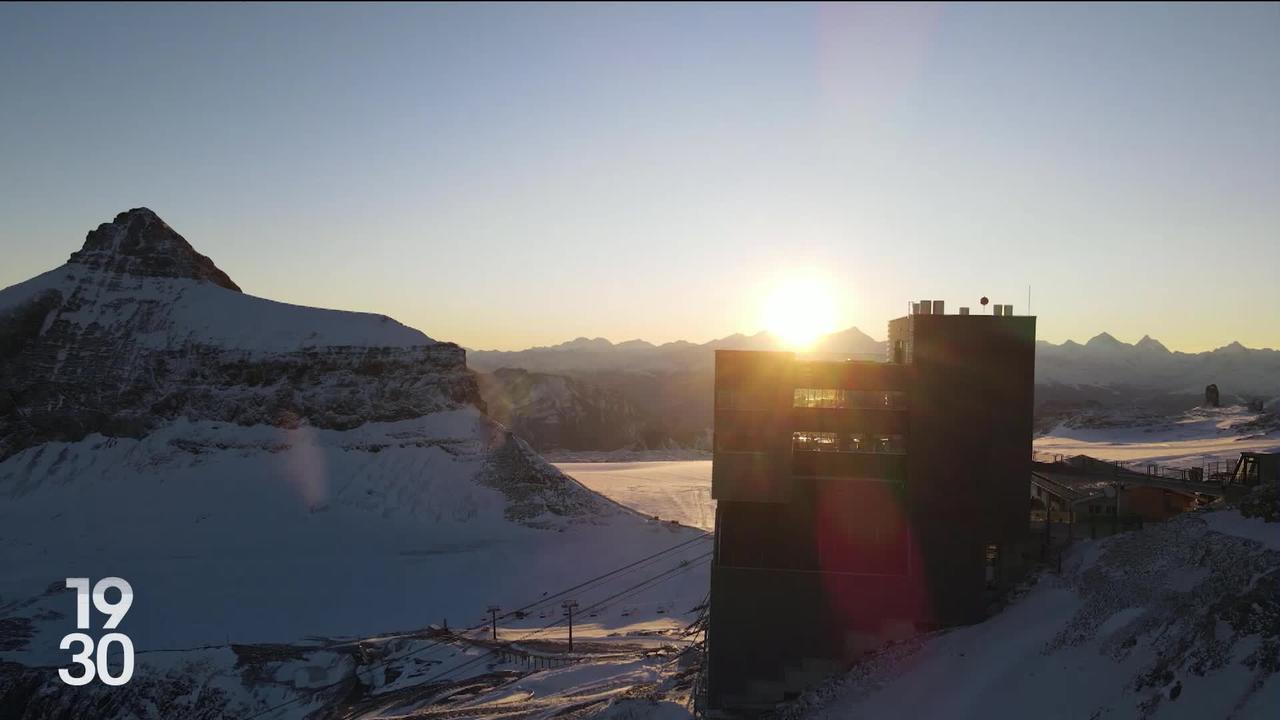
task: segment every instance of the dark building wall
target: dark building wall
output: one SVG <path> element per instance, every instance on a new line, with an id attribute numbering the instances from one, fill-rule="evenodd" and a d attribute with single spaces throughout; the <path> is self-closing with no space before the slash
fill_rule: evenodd
<path id="1" fill-rule="evenodd" d="M 920 545 L 937 622 L 944 624 L 972 622 L 982 617 L 984 578 L 972 569 L 981 568 L 987 544 L 1009 547 L 1027 532 L 1030 504 L 1027 486 L 1031 465 L 1035 318 L 1019 317 L 915 315 L 895 322 L 908 325 L 912 376 L 910 400 L 910 445 L 907 457 L 907 497 Z"/>
<path id="2" fill-rule="evenodd" d="M 716 380 L 714 420 L 712 493 L 718 500 L 734 500 L 788 502 L 791 486 L 783 480 L 789 475 L 791 442 L 790 419 L 794 357 L 787 353 L 717 351 L 716 356 Z"/>
<path id="3" fill-rule="evenodd" d="M 913 316 L 891 322 L 890 347 L 900 340 L 905 363 L 817 362 L 798 360 L 790 353 L 718 352 L 713 496 L 718 500 L 716 554 L 712 572 L 708 692 L 712 707 L 768 705 L 818 680 L 836 664 L 919 627 L 971 622 L 982 617 L 986 595 L 986 546 L 1011 546 L 1027 532 L 1034 366 L 1034 318 L 978 316 Z M 810 394 L 795 407 L 806 390 L 839 392 Z M 805 437 L 793 444 L 793 432 Z"/>

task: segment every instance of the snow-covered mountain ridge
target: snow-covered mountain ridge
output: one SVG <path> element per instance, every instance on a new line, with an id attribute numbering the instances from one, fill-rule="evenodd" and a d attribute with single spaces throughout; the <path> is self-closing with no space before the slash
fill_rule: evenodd
<path id="1" fill-rule="evenodd" d="M 707 551 L 700 532 L 639 515 L 595 494 L 542 460 L 529 446 L 487 415 L 462 349 L 379 315 L 294 306 L 250 296 L 149 210 L 135 209 L 96 229 L 66 265 L 0 292 L 0 568 L 0 716 L 14 707 L 19 718 L 245 717 L 270 708 L 282 699 L 300 702 L 270 717 L 302 717 L 334 698 L 307 694 L 315 684 L 305 667 L 262 678 L 252 657 L 313 655 L 314 638 L 365 638 L 393 631 L 421 633 L 428 624 L 472 625 L 490 603 L 513 609 L 663 550 L 662 565 L 646 570 L 687 569 L 691 586 L 658 596 L 640 591 L 590 622 L 611 632 L 644 622 L 657 629 L 683 626 L 705 593 L 706 567 L 687 564 Z M 58 639 L 75 629 L 75 595 L 64 588 L 64 578 L 113 576 L 130 581 L 135 602 L 121 626 L 138 648 L 139 670 L 125 692 L 97 685 L 71 689 L 48 669 L 69 663 Z M 362 681 L 348 662 L 326 680 L 359 694 Z M 584 606 L 618 592 L 616 581 L 578 591 Z M 208 657 L 219 657 L 217 688 L 205 688 Z M 446 642 L 431 662 L 466 654 Z M 446 668 L 410 664 L 420 681 Z M 535 616 L 510 622 L 546 624 Z"/>
<path id="2" fill-rule="evenodd" d="M 553 346 L 531 348 L 519 351 L 469 350 L 468 355 L 473 368 L 484 371 L 506 368 L 518 368 L 542 372 L 587 371 L 709 371 L 714 365 L 714 349 L 752 350 L 790 350 L 783 340 L 764 330 L 752 335 L 736 334 L 701 344 L 679 341 L 657 345 L 641 340 L 633 340 L 615 344 L 604 338 L 580 338 Z M 876 341 L 855 327 L 818 338 L 808 351 L 821 354 L 842 354 L 861 357 L 884 357 L 886 344 L 882 341 Z"/>
<path id="3" fill-rule="evenodd" d="M 1201 392 L 1208 383 L 1220 384 L 1224 392 L 1263 397 L 1280 396 L 1280 351 L 1267 348 L 1253 349 L 1234 342 L 1211 351 L 1195 353 L 1172 351 L 1148 335 L 1131 345 L 1103 332 L 1083 344 L 1070 340 L 1057 344 L 1041 340 L 1036 343 L 1037 383 L 1097 386 L 1121 386 L 1166 392 Z M 786 344 L 766 331 L 750 335 L 737 334 L 700 344 L 678 341 L 661 345 L 635 340 L 615 344 L 604 338 L 582 338 L 548 347 L 537 347 L 519 351 L 468 351 L 473 368 L 486 371 L 502 368 L 519 368 L 546 373 L 579 374 L 592 371 L 675 372 L 703 373 L 710 371 L 716 349 L 759 350 L 790 350 Z M 821 358 L 842 355 L 859 359 L 884 359 L 887 346 L 854 327 L 819 338 L 807 352 Z"/>
<path id="4" fill-rule="evenodd" d="M 553 346 L 510 352 L 468 350 L 468 363 L 486 374 L 485 398 L 502 408 L 503 422 L 526 431 L 528 439 L 540 450 L 565 449 L 611 451 L 622 448 L 701 447 L 710 433 L 715 349 L 787 350 L 783 342 L 763 331 L 751 336 L 738 334 L 700 345 L 680 341 L 657 346 L 637 340 L 615 344 L 603 338 L 583 338 Z M 1069 340 L 1059 346 L 1041 340 L 1036 346 L 1036 408 L 1038 427 L 1045 430 L 1066 418 L 1099 409 L 1139 409 L 1162 414 L 1177 413 L 1199 403 L 1208 384 L 1218 385 L 1226 404 L 1263 400 L 1271 407 L 1280 393 L 1280 351 L 1246 348 L 1236 343 L 1205 353 L 1173 352 L 1149 336 L 1132 345 L 1103 332 L 1083 345 Z M 853 328 L 821 338 L 811 350 L 817 358 L 885 359 L 884 344 Z M 582 417 L 600 418 L 589 434 L 575 429 Z M 514 397 L 500 392 L 508 387 L 519 391 Z M 539 398 L 540 402 L 524 402 L 524 398 Z"/>
<path id="5" fill-rule="evenodd" d="M 1122 386 L 1171 392 L 1200 393 L 1207 384 L 1218 384 L 1223 392 L 1243 397 L 1247 396 L 1267 398 L 1280 395 L 1280 351 L 1272 349 L 1252 349 L 1235 342 L 1211 351 L 1192 353 L 1168 350 L 1162 343 L 1146 335 L 1135 344 L 1126 343 L 1102 332 L 1083 345 L 1070 341 L 1057 345 L 1043 341 L 1036 342 L 1037 382 L 1102 386 Z"/>
<path id="6" fill-rule="evenodd" d="M 385 316 L 295 306 L 249 296 L 150 210 L 130 210 L 88 234 L 84 247 L 63 266 L 0 292 L 0 447 L 0 458 L 47 440 L 75 440 L 94 432 L 137 438 L 161 422 L 179 417 L 251 424 L 293 425 L 303 421 L 318 427 L 347 428 L 369 421 L 391 421 L 481 403 L 473 376 L 466 368 L 464 351 L 454 344 L 438 342 Z"/>

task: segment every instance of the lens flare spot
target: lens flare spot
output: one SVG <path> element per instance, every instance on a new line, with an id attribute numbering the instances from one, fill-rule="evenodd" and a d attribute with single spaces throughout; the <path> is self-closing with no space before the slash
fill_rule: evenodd
<path id="1" fill-rule="evenodd" d="M 804 349 L 810 346 L 817 338 L 834 330 L 836 321 L 836 305 L 835 298 L 828 283 L 821 277 L 812 275 L 785 279 L 767 293 L 762 304 L 762 317 L 764 328 L 794 349 Z"/>

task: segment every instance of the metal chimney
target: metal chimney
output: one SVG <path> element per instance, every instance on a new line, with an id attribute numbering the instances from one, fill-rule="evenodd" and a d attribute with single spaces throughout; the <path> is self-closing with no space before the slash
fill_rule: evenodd
<path id="1" fill-rule="evenodd" d="M 944 309 L 945 305 L 945 301 L 941 300 L 935 300 L 933 303 L 932 314 L 941 315 L 945 314 Z"/>

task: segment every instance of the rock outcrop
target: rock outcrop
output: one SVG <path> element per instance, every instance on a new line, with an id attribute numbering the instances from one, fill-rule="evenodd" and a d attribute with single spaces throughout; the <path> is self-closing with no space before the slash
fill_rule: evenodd
<path id="1" fill-rule="evenodd" d="M 67 262 L 113 273 L 149 277 L 184 278 L 209 282 L 220 287 L 239 292 L 240 288 L 206 256 L 199 253 L 180 235 L 148 208 L 135 208 L 117 215 L 112 223 L 103 223 L 95 230 L 89 232 L 81 250 L 72 254 Z"/>

